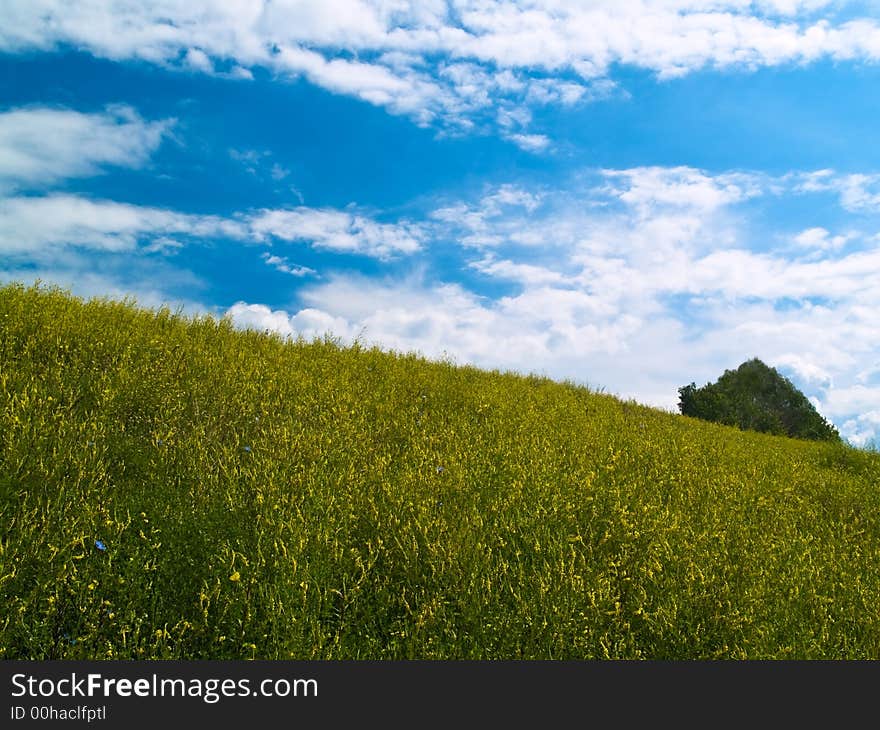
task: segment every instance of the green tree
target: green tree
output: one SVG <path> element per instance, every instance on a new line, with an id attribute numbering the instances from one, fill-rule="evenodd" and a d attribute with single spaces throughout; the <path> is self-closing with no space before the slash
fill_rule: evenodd
<path id="1" fill-rule="evenodd" d="M 837 430 L 820 415 L 806 397 L 786 378 L 775 369 L 755 358 L 742 363 L 736 370 L 728 370 L 715 382 L 699 388 L 693 383 L 679 388 L 679 409 L 682 414 L 713 422 L 736 426 L 742 429 L 813 440 L 841 441 Z"/>

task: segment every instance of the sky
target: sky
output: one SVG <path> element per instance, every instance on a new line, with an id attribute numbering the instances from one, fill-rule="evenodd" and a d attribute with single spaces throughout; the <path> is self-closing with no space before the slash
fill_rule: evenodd
<path id="1" fill-rule="evenodd" d="M 880 3 L 824 0 L 237 0 L 89 0 L 7 0 L 0 4 L 0 281 L 56 283 L 79 296 L 133 297 L 141 305 L 231 317 L 237 325 L 308 338 L 323 336 L 487 368 L 545 375 L 675 412 L 681 385 L 706 383 L 756 356 L 792 380 L 851 444 L 880 442 L 880 96 Z"/>

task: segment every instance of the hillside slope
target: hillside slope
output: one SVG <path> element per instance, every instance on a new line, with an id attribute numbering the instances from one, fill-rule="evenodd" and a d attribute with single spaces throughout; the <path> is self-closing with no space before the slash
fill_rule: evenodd
<path id="1" fill-rule="evenodd" d="M 751 433 L 668 414 L 569 385 L 322 342 L 288 342 L 210 319 L 190 319 L 106 301 L 82 302 L 54 289 L 0 287 L 0 657 L 7 658 L 845 658 L 880 658 L 880 457 L 848 448 Z"/>

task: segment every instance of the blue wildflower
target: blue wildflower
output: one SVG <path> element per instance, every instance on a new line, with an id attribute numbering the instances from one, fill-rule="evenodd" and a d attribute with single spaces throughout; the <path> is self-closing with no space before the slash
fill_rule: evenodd
<path id="1" fill-rule="evenodd" d="M 244 449 L 245 452 L 250 453 L 252 452 L 252 448 L 249 446 L 245 446 Z"/>
<path id="2" fill-rule="evenodd" d="M 106 551 L 108 549 L 107 548 L 104 542 L 100 540 L 95 540 L 95 544 L 96 548 L 102 551 Z"/>

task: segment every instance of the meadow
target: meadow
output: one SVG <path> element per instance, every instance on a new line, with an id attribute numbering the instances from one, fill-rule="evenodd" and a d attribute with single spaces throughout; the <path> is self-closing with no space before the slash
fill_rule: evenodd
<path id="1" fill-rule="evenodd" d="M 0 653 L 6 659 L 260 658 L 265 659 L 609 659 L 880 658 L 880 455 L 839 444 L 802 441 L 742 431 L 656 410 L 570 383 L 463 366 L 331 340 L 295 341 L 233 328 L 229 321 L 140 308 L 130 301 L 80 300 L 54 288 L 10 285 L 0 288 Z"/>

